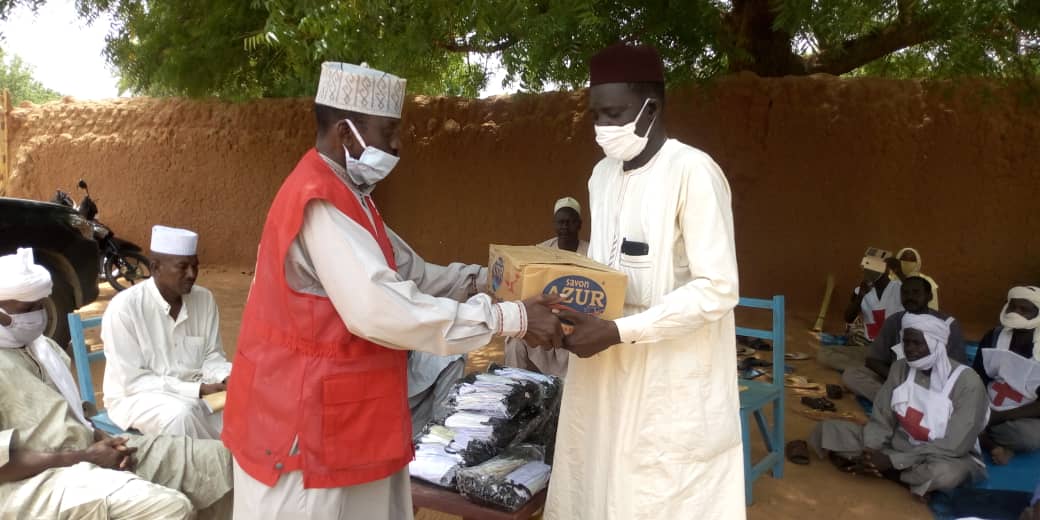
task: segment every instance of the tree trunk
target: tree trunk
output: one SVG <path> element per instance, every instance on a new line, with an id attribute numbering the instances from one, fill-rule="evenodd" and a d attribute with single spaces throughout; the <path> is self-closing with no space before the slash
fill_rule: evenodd
<path id="1" fill-rule="evenodd" d="M 773 0 L 733 0 L 732 10 L 723 17 L 723 26 L 729 34 L 728 64 L 731 72 L 750 70 L 761 76 L 779 76 L 801 74 L 806 74 L 803 60 L 792 52 L 792 36 L 788 32 L 774 29 L 776 15 L 773 9 Z"/>

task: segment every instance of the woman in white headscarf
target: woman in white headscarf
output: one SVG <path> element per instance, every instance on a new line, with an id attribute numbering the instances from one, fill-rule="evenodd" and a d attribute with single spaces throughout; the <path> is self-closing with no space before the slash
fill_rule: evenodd
<path id="1" fill-rule="evenodd" d="M 808 442 L 821 458 L 828 456 L 840 467 L 847 471 L 886 477 L 907 484 L 914 496 L 923 497 L 931 491 L 953 489 L 968 479 L 977 480 L 986 476 L 977 447 L 977 438 L 986 420 L 988 409 L 985 389 L 976 373 L 947 356 L 946 345 L 949 335 L 949 325 L 933 315 L 906 313 L 903 319 L 903 343 L 892 348 L 898 353 L 906 353 L 892 365 L 888 378 L 875 398 L 873 413 L 867 425 L 861 426 L 845 421 L 825 421 L 816 426 Z"/>
<path id="2" fill-rule="evenodd" d="M 939 310 L 939 285 L 933 278 L 921 272 L 922 264 L 921 256 L 916 249 L 907 247 L 899 250 L 889 263 L 891 270 L 890 278 L 895 279 L 904 280 L 909 277 L 915 276 L 925 279 L 931 284 L 933 297 L 929 304 L 929 308 L 935 310 Z"/>

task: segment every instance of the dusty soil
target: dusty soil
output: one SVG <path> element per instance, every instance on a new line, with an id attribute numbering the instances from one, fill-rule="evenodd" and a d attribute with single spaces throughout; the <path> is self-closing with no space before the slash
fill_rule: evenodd
<path id="1" fill-rule="evenodd" d="M 932 518 L 926 507 L 912 499 L 908 491 L 891 482 L 842 474 L 827 462 L 813 458 L 808 467 L 785 463 L 783 479 L 775 479 L 767 475 L 757 481 L 754 488 L 755 503 L 748 510 L 750 520 L 797 520 L 834 518 L 872 520 L 878 518 L 927 519 Z M 198 281 L 213 292 L 220 307 L 222 336 L 229 359 L 234 355 L 243 306 L 252 276 L 240 270 L 221 268 L 205 268 Z M 807 331 L 813 315 L 795 315 L 788 318 L 788 352 L 816 353 Z M 788 394 L 786 406 L 786 435 L 788 440 L 805 439 L 815 423 L 792 412 L 799 405 L 798 397 Z M 788 362 L 796 368 L 796 373 L 822 383 L 838 383 L 838 374 L 822 367 L 811 360 Z M 502 343 L 496 342 L 470 354 L 467 370 L 481 370 L 493 361 L 501 361 L 504 356 Z M 102 285 L 102 299 L 81 311 L 88 316 L 102 313 L 113 293 L 107 285 Z M 738 314 L 738 324 L 763 327 L 762 316 Z M 840 410 L 863 413 L 857 404 L 849 397 L 837 402 Z M 103 367 L 98 364 L 93 371 L 96 390 L 100 392 Z M 761 454 L 764 450 L 761 439 L 756 432 L 753 436 L 753 453 Z M 767 359 L 769 352 L 762 352 L 759 356 Z"/>

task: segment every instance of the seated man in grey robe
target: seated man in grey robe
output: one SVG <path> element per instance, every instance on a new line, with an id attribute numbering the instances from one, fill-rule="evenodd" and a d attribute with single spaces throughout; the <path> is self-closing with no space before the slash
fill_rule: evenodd
<path id="1" fill-rule="evenodd" d="M 988 332 L 981 342 L 973 367 L 986 386 L 992 412 L 986 430 L 980 438 L 983 448 L 989 451 L 995 463 L 999 465 L 1007 464 L 1016 452 L 1025 452 L 1040 449 L 1040 338 L 1040 288 L 1027 286 L 1010 289 L 1007 302 L 1000 316 L 1001 325 Z"/>
<path id="2" fill-rule="evenodd" d="M 876 396 L 872 415 L 865 427 L 846 421 L 824 421 L 817 425 L 808 442 L 820 458 L 829 458 L 843 471 L 889 478 L 907 485 L 913 495 L 923 499 L 932 491 L 953 489 L 966 481 L 984 478 L 985 468 L 981 461 L 977 438 L 986 422 L 988 407 L 985 389 L 976 373 L 961 363 L 950 360 L 945 351 L 950 329 L 945 321 L 932 315 L 906 313 L 902 322 L 902 344 L 893 347 L 906 355 L 893 363 L 888 378 Z"/>
<path id="3" fill-rule="evenodd" d="M 950 327 L 950 336 L 947 346 L 947 353 L 950 358 L 965 365 L 966 359 L 962 330 L 959 322 L 952 317 L 931 308 L 929 304 L 933 299 L 933 290 L 929 281 L 922 277 L 914 275 L 905 278 L 900 289 L 901 300 L 905 311 L 896 313 L 885 320 L 879 334 L 868 348 L 864 365 L 846 369 L 842 375 L 842 383 L 856 394 L 872 401 L 888 376 L 891 366 L 896 360 L 896 355 L 891 348 L 900 343 L 901 337 L 902 320 L 905 313 L 918 314 L 929 314 L 947 322 Z"/>
<path id="4" fill-rule="evenodd" d="M 0 374 L 0 453 L 0 518 L 143 519 L 231 518 L 232 480 L 230 455 L 219 441 L 165 436 L 140 436 L 114 437 L 94 428 L 84 415 L 81 399 L 69 367 L 69 359 L 55 342 L 42 335 L 48 319 L 43 304 L 53 285 L 47 269 L 34 264 L 31 249 L 19 249 L 17 254 L 0 257 Z"/>

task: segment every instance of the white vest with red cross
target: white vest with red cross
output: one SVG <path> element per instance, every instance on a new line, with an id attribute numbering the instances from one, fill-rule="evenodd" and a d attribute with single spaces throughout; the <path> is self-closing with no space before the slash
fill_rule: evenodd
<path id="1" fill-rule="evenodd" d="M 910 444 L 919 445 L 944 438 L 949 420 L 953 412 L 953 404 L 949 396 L 965 366 L 961 364 L 954 369 L 943 388 L 935 389 L 925 389 L 916 383 L 917 370 L 911 367 L 906 381 L 893 390 L 892 399 L 892 407 L 897 417 L 901 429 L 908 434 Z"/>
<path id="2" fill-rule="evenodd" d="M 1040 385 L 1040 362 L 1033 358 L 1027 358 L 1009 349 L 1013 330 L 1008 328 L 1002 328 L 997 334 L 994 348 L 980 349 L 987 375 L 993 379 L 987 387 L 991 409 L 997 411 L 1004 411 L 1014 409 L 1036 401 L 1037 397 L 1037 390 Z"/>

